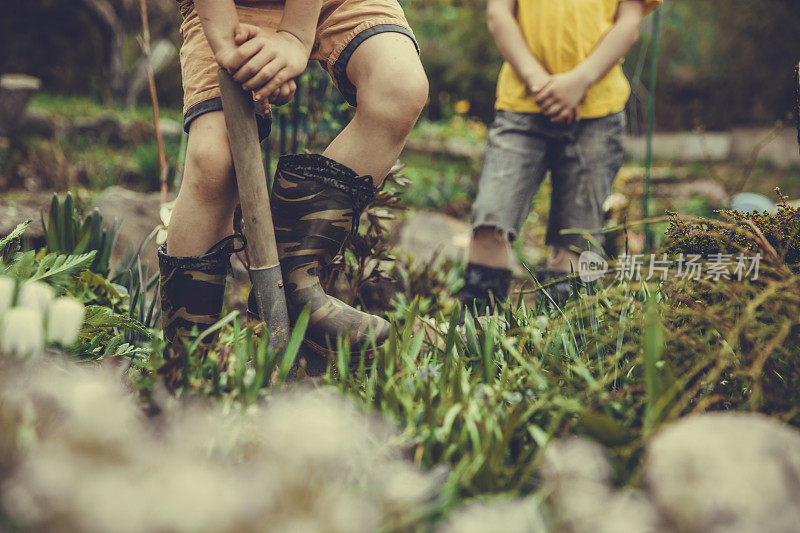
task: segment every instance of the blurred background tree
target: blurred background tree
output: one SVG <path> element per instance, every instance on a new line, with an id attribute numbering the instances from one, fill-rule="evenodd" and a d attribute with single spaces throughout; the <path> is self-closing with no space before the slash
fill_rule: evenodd
<path id="1" fill-rule="evenodd" d="M 657 126 L 662 130 L 695 128 L 722 129 L 741 124 L 766 123 L 786 118 L 790 110 L 792 93 L 791 72 L 800 55 L 800 11 L 795 0 L 705 0 L 665 0 L 663 36 L 657 105 Z M 0 20 L 0 72 L 23 72 L 41 78 L 47 92 L 88 95 L 129 105 L 146 99 L 146 91 L 142 91 L 138 38 L 141 28 L 137 0 L 4 0 L 4 15 Z M 404 7 L 422 47 L 422 58 L 431 81 L 431 99 L 427 114 L 433 121 L 451 115 L 456 102 L 460 102 L 460 113 L 491 121 L 496 79 L 501 61 L 485 25 L 485 0 L 405 0 Z M 180 106 L 181 92 L 179 67 L 175 51 L 180 44 L 179 16 L 175 0 L 148 0 L 153 40 L 161 68 L 158 78 L 159 98 L 167 106 Z M 636 47 L 625 69 L 632 75 L 641 48 Z M 634 94 L 643 95 L 643 89 L 634 81 Z"/>
<path id="2" fill-rule="evenodd" d="M 800 11 L 797 0 L 707 0 L 703 2 L 688 0 L 665 0 L 667 7 L 659 71 L 659 92 L 657 100 L 658 126 L 663 129 L 680 129 L 703 126 L 709 129 L 725 129 L 735 125 L 769 122 L 788 118 L 792 109 L 792 69 L 800 57 Z"/>
<path id="3" fill-rule="evenodd" d="M 135 104 L 138 98 L 146 99 L 146 74 L 138 37 L 143 29 L 138 0 L 76 0 L 68 2 L 57 0 L 4 0 L 0 27 L 0 72 L 22 72 L 42 79 L 44 91 L 75 95 L 93 95 L 108 103 L 112 101 L 129 106 Z M 173 0 L 147 0 L 152 40 L 153 66 L 158 75 L 159 96 L 164 104 L 176 105 L 180 102 L 181 92 L 179 65 L 176 52 L 180 42 L 178 4 Z"/>
<path id="4" fill-rule="evenodd" d="M 763 123 L 786 118 L 791 109 L 792 99 L 791 72 L 800 56 L 800 11 L 795 0 L 777 0 L 766 2 L 755 0 L 665 0 L 657 108 L 657 123 L 660 129 L 688 129 L 701 126 L 711 129 L 724 129 L 738 124 Z M 485 0 L 406 0 L 404 7 L 422 47 L 422 55 L 431 83 L 430 119 L 440 119 L 457 101 L 468 100 L 471 114 L 487 121 L 491 120 L 496 78 L 502 61 L 485 26 Z M 626 65 L 629 76 L 633 74 L 641 48 L 635 47 Z M 645 27 L 644 47 L 650 37 Z M 642 86 L 635 93 L 642 94 Z"/>

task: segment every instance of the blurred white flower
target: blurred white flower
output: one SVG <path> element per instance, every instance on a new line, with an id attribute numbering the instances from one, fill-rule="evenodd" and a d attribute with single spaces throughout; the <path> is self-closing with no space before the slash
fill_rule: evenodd
<path id="1" fill-rule="evenodd" d="M 274 394 L 269 403 L 244 410 L 175 402 L 158 417 L 156 424 L 141 414 L 134 396 L 126 392 L 118 374 L 110 368 L 81 366 L 48 358 L 34 368 L 31 364 L 18 372 L 0 373 L 0 459 L 12 457 L 14 473 L 0 487 L 3 511 L 35 531 L 137 532 L 150 531 L 192 532 L 196 531 L 251 532 L 295 531 L 353 533 L 387 530 L 427 501 L 441 480 L 421 471 L 402 457 L 397 436 L 381 420 L 363 413 L 354 404 L 331 390 Z M 14 442 L 22 420 L 36 427 L 36 437 L 23 453 L 1 453 L 4 442 Z"/>
<path id="2" fill-rule="evenodd" d="M 168 232 L 166 228 L 159 228 L 157 233 L 156 236 L 156 242 L 159 246 L 167 242 Z"/>
<path id="3" fill-rule="evenodd" d="M 55 292 L 52 287 L 40 281 L 29 281 L 21 285 L 17 306 L 31 308 L 36 310 L 43 315 L 46 313 L 50 303 L 55 296 Z"/>
<path id="4" fill-rule="evenodd" d="M 168 202 L 161 205 L 160 212 L 160 216 L 162 224 L 166 229 L 169 225 L 172 211 L 174 207 L 174 201 L 172 202 Z"/>
<path id="5" fill-rule="evenodd" d="M 513 500 L 498 500 L 487 503 L 477 502 L 468 505 L 459 510 L 454 511 L 447 523 L 438 530 L 442 533 L 547 533 L 547 528 L 537 506 L 536 502 L 533 498 L 525 500 L 521 499 Z"/>
<path id="6" fill-rule="evenodd" d="M 243 384 L 248 388 L 252 385 L 254 381 L 256 376 L 256 372 L 254 368 L 246 368 L 243 378 Z"/>
<path id="7" fill-rule="evenodd" d="M 4 314 L 0 331 L 0 351 L 21 356 L 36 355 L 44 349 L 44 340 L 41 314 L 36 308 L 22 307 L 17 307 L 11 309 Z"/>
<path id="8" fill-rule="evenodd" d="M 48 342 L 56 342 L 65 345 L 70 345 L 76 341 L 83 321 L 85 310 L 83 304 L 75 298 L 69 297 L 61 297 L 52 301 L 48 309 L 47 328 L 47 338 Z"/>
<path id="9" fill-rule="evenodd" d="M 168 229 L 172 211 L 174 206 L 174 202 L 169 202 L 162 205 L 160 209 L 160 216 L 162 223 L 159 227 L 156 236 L 156 241 L 158 245 L 164 244 L 166 242 L 168 234 Z"/>
<path id="10" fill-rule="evenodd" d="M 605 200 L 602 206 L 604 212 L 618 211 L 628 206 L 629 202 L 628 198 L 623 194 L 618 192 L 614 192 Z"/>
<path id="11" fill-rule="evenodd" d="M 12 279 L 4 277 L 0 277 L 0 317 L 11 305 L 15 287 L 15 283 Z"/>

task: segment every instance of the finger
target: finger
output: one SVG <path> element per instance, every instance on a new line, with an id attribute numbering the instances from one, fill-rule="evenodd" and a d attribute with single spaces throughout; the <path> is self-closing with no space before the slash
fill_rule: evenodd
<path id="1" fill-rule="evenodd" d="M 552 122 L 562 123 L 566 123 L 568 124 L 572 122 L 573 113 L 571 109 L 566 108 L 551 118 Z"/>
<path id="2" fill-rule="evenodd" d="M 290 101 L 292 92 L 291 91 L 290 85 L 287 83 L 280 87 L 277 91 L 270 96 L 270 102 L 276 105 L 283 105 Z"/>
<path id="3" fill-rule="evenodd" d="M 273 82 L 276 76 L 284 67 L 283 63 L 278 59 L 272 61 L 259 72 L 253 81 L 252 88 L 249 90 L 254 90 L 254 97 L 256 101 L 263 100 L 268 100 L 271 95 L 276 92 L 280 86 L 275 86 Z"/>
<path id="4" fill-rule="evenodd" d="M 235 44 L 239 45 L 243 44 L 247 40 L 257 36 L 260 31 L 258 27 L 248 24 L 242 23 L 238 23 L 235 29 L 234 36 Z"/>
<path id="5" fill-rule="evenodd" d="M 552 78 L 545 83 L 534 87 L 532 89 L 533 94 L 537 97 L 544 91 L 548 89 L 549 89 L 553 82 Z"/>
<path id="6" fill-rule="evenodd" d="M 248 60 L 259 52 L 263 48 L 263 44 L 260 40 L 250 39 L 240 46 L 237 47 L 235 52 L 228 59 L 225 66 L 229 73 L 233 74 L 243 66 Z"/>
<path id="7" fill-rule="evenodd" d="M 297 87 L 296 83 L 294 79 L 292 79 L 283 86 L 288 88 L 288 94 L 285 99 L 284 103 L 287 103 L 292 100 L 296 92 Z"/>
<path id="8" fill-rule="evenodd" d="M 543 94 L 541 97 L 536 99 L 537 104 L 541 107 L 545 107 L 554 103 L 558 101 L 558 98 L 556 94 L 549 92 L 547 94 Z"/>
<path id="9" fill-rule="evenodd" d="M 554 97 L 549 97 L 537 102 L 540 108 L 545 109 L 559 103 L 557 99 Z"/>
<path id="10" fill-rule="evenodd" d="M 258 90 L 256 97 L 266 98 L 277 90 L 281 86 L 289 81 L 288 74 L 285 68 L 282 68 L 273 75 L 268 83 L 263 88 Z"/>
<path id="11" fill-rule="evenodd" d="M 257 89 L 265 84 L 268 80 L 268 78 L 260 82 L 256 78 L 263 77 L 262 73 L 270 64 L 273 60 L 275 55 L 274 51 L 263 49 L 245 63 L 241 68 L 237 70 L 233 77 L 237 81 L 241 83 L 244 89 L 249 90 Z"/>
<path id="12" fill-rule="evenodd" d="M 560 104 L 554 104 L 544 109 L 545 114 L 549 117 L 553 117 L 559 114 L 563 111 L 564 107 Z"/>

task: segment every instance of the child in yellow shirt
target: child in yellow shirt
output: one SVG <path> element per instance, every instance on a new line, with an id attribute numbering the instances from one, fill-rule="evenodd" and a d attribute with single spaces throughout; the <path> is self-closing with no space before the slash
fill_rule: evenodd
<path id="1" fill-rule="evenodd" d="M 565 229 L 582 230 L 599 240 L 602 223 L 602 205 L 624 160 L 625 106 L 631 90 L 620 65 L 624 57 L 638 38 L 643 17 L 660 5 L 660 0 L 488 0 L 487 11 L 488 28 L 505 60 L 498 79 L 495 121 L 490 129 L 488 145 L 472 215 L 473 234 L 462 296 L 463 305 L 481 312 L 506 297 L 510 281 L 508 243 L 518 236 L 531 208 L 531 200 L 549 170 L 552 176 L 552 193 L 546 243 L 551 247 L 546 269 L 538 273 L 542 283 L 578 270 L 578 253 L 589 248 L 585 235 L 560 233 Z M 569 294 L 569 282 L 555 284 L 550 294 L 563 302 Z"/>

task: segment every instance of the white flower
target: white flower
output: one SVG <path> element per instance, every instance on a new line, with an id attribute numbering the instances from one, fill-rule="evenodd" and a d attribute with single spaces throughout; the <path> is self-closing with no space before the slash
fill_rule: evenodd
<path id="1" fill-rule="evenodd" d="M 55 291 L 48 285 L 39 281 L 28 281 L 21 286 L 17 306 L 35 309 L 42 314 L 46 313 L 50 303 L 53 299 L 55 295 Z"/>
<path id="2" fill-rule="evenodd" d="M 40 353 L 44 347 L 44 343 L 41 313 L 34 308 L 18 307 L 11 309 L 4 315 L 0 332 L 0 351 L 12 353 L 22 356 L 27 355 L 34 355 Z"/>
<path id="3" fill-rule="evenodd" d="M 473 502 L 453 512 L 448 522 L 438 529 L 439 533 L 543 533 L 547 531 L 543 518 L 538 509 L 536 502 L 532 499 L 518 499 L 506 501 L 500 500 L 488 502 Z"/>
<path id="4" fill-rule="evenodd" d="M 65 345 L 69 345 L 73 343 L 77 340 L 79 331 L 83 321 L 85 309 L 81 302 L 71 297 L 63 297 L 53 300 L 48 309 L 47 332 L 47 338 L 48 342 L 55 342 Z"/>
<path id="5" fill-rule="evenodd" d="M 1 317 L 11 305 L 15 288 L 15 281 L 9 278 L 0 277 L 0 315 Z"/>
<path id="6" fill-rule="evenodd" d="M 159 227 L 156 236 L 156 242 L 160 245 L 166 242 L 168 233 L 168 229 L 172 211 L 174 206 L 174 202 L 169 202 L 162 205 L 160 209 L 160 216 L 162 223 Z"/>
<path id="7" fill-rule="evenodd" d="M 254 368 L 247 368 L 243 377 L 243 384 L 248 388 L 252 385 L 254 381 L 256 376 L 256 372 Z"/>
<path id="8" fill-rule="evenodd" d="M 156 235 L 156 242 L 159 246 L 167 242 L 168 233 L 167 229 L 161 228 L 159 228 Z"/>

